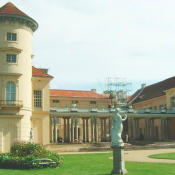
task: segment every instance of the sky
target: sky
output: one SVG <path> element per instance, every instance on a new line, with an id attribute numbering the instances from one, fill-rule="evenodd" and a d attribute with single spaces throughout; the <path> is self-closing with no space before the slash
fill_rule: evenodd
<path id="1" fill-rule="evenodd" d="M 136 90 L 140 88 L 142 83 L 149 85 L 161 81 L 170 77 L 175 76 L 174 71 L 175 45 L 175 1 L 173 0 L 98 0 L 29 0 L 10 0 L 14 5 L 38 22 L 39 26 L 38 30 L 33 34 L 33 55 L 34 53 L 33 65 L 38 68 L 49 68 L 49 74 L 54 77 L 49 86 L 54 89 L 86 90 L 97 89 L 97 93 L 106 90 L 105 81 L 107 77 L 120 78 L 117 80 L 132 83 L 132 90 L 129 94 L 133 94 Z M 9 1 L 1 0 L 0 7 Z"/>

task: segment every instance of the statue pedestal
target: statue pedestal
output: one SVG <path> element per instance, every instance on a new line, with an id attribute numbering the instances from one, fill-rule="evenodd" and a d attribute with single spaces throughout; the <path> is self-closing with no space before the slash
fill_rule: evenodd
<path id="1" fill-rule="evenodd" d="M 111 173 L 112 174 L 127 174 L 127 170 L 125 168 L 124 153 L 124 146 L 111 146 L 111 147 L 113 150 L 113 169 Z"/>

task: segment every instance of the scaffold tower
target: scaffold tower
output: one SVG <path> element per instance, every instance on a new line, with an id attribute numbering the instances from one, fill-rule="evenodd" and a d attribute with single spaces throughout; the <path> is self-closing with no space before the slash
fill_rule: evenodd
<path id="1" fill-rule="evenodd" d="M 130 95 L 130 94 L 132 90 L 132 83 L 128 82 L 125 81 L 127 80 L 123 78 L 107 77 L 105 80 L 106 84 L 105 89 L 106 89 L 104 93 L 108 93 L 110 94 L 111 102 L 112 103 L 114 104 L 114 102 L 116 106 L 126 106 L 127 104 L 127 100 Z"/>

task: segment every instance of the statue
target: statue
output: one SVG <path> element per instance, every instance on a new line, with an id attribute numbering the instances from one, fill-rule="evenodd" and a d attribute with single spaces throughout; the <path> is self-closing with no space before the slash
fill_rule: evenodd
<path id="1" fill-rule="evenodd" d="M 30 133 L 30 141 L 33 142 L 34 140 L 33 128 L 31 128 Z"/>
<path id="2" fill-rule="evenodd" d="M 122 141 L 121 135 L 123 128 L 122 122 L 126 120 L 127 119 L 127 115 L 126 114 L 124 119 L 122 119 L 122 118 L 120 114 L 119 115 L 120 109 L 118 108 L 117 107 L 115 115 L 113 116 L 112 125 L 111 134 L 112 146 L 124 146 L 123 139 Z"/>

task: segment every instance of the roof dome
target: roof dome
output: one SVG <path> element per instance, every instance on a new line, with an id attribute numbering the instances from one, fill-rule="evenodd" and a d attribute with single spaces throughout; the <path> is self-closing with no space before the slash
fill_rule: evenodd
<path id="1" fill-rule="evenodd" d="M 35 31 L 38 27 L 38 23 L 33 19 L 23 12 L 16 7 L 13 3 L 9 2 L 7 3 L 3 6 L 0 9 L 0 17 L 8 17 L 6 18 L 10 17 L 19 18 L 27 21 L 33 24 L 32 30 Z"/>

